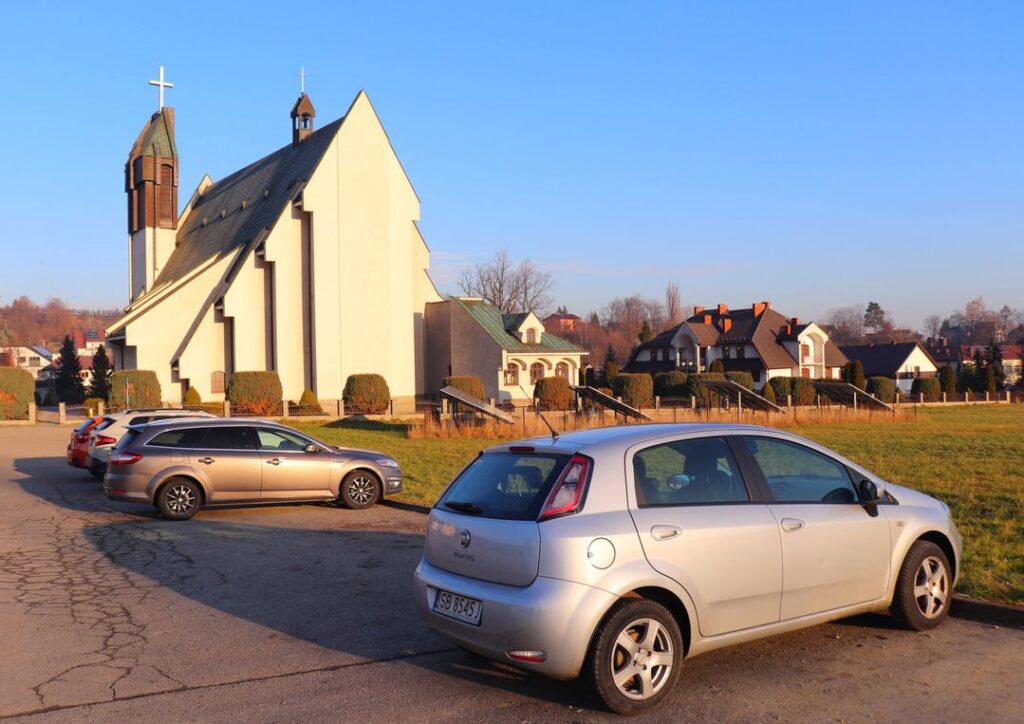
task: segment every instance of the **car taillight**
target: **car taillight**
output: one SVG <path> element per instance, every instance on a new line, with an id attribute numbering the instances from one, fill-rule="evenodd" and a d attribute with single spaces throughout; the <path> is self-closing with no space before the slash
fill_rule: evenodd
<path id="1" fill-rule="evenodd" d="M 113 452 L 108 459 L 108 465 L 128 465 L 133 464 L 142 459 L 142 456 L 138 454 L 121 452 Z"/>
<path id="2" fill-rule="evenodd" d="M 590 459 L 576 454 L 569 461 L 565 469 L 554 486 L 545 503 L 539 517 L 541 521 L 577 512 L 585 493 L 588 480 L 588 475 L 591 463 Z"/>
<path id="3" fill-rule="evenodd" d="M 116 439 L 108 436 L 97 435 L 95 439 L 95 445 L 108 445 L 116 443 Z"/>

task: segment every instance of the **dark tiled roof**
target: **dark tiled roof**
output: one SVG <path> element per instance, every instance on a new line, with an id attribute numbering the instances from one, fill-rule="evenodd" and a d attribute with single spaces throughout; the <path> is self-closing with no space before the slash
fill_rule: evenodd
<path id="1" fill-rule="evenodd" d="M 452 298 L 451 302 L 460 306 L 491 336 L 500 347 L 509 352 L 562 352 L 572 354 L 585 354 L 585 350 L 561 338 L 546 332 L 541 335 L 539 344 L 527 344 L 508 331 L 518 327 L 526 317 L 527 313 L 508 314 L 503 315 L 497 307 L 483 300 Z"/>
<path id="2" fill-rule="evenodd" d="M 917 342 L 906 342 L 904 343 L 889 343 L 858 345 L 846 345 L 841 348 L 842 352 L 851 360 L 862 362 L 865 376 L 895 376 L 915 348 L 920 347 L 931 358 L 926 349 Z"/>
<path id="3" fill-rule="evenodd" d="M 173 130 L 168 128 L 167 119 L 168 115 L 173 117 L 173 110 L 169 107 L 167 117 L 162 111 L 153 114 L 138 136 L 129 155 L 129 160 L 136 158 L 141 155 L 149 155 L 160 156 L 164 158 L 176 158 L 177 154 Z M 173 126 L 173 119 L 170 124 Z"/>
<path id="4" fill-rule="evenodd" d="M 634 349 L 634 356 L 637 351 L 644 349 L 648 349 L 652 348 L 656 349 L 667 348 L 671 346 L 671 342 L 678 330 L 678 326 L 664 331 L 644 342 Z"/>
<path id="5" fill-rule="evenodd" d="M 285 146 L 210 186 L 197 199 L 184 223 L 177 233 L 177 246 L 155 283 L 154 289 L 172 283 L 188 275 L 210 259 L 227 255 L 253 240 L 264 230 L 270 230 L 287 207 L 300 193 L 304 184 L 311 176 L 344 121 L 344 117 L 316 131 L 299 144 Z"/>

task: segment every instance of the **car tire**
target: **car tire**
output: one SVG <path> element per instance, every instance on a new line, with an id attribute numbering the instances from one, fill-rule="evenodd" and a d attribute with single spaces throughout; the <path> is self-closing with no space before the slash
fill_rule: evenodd
<path id="1" fill-rule="evenodd" d="M 196 514 L 201 506 L 202 500 L 201 489 L 197 483 L 187 478 L 181 477 L 174 477 L 167 481 L 160 489 L 157 494 L 156 504 L 162 516 L 171 520 L 188 520 Z"/>
<path id="2" fill-rule="evenodd" d="M 683 658 L 683 640 L 678 623 L 670 612 L 659 603 L 644 599 L 623 599 L 613 607 L 595 632 L 585 667 L 589 682 L 599 700 L 609 709 L 618 714 L 633 715 L 647 710 L 661 702 L 671 691 L 677 682 Z M 652 658 L 665 663 L 653 664 Z"/>
<path id="3" fill-rule="evenodd" d="M 380 499 L 382 490 L 380 481 L 374 474 L 364 470 L 353 470 L 343 478 L 339 491 L 339 500 L 344 507 L 352 509 L 364 509 L 370 507 Z"/>
<path id="4" fill-rule="evenodd" d="M 901 626 L 910 630 L 923 631 L 935 628 L 947 617 L 952 600 L 953 575 L 947 556 L 939 546 L 929 541 L 918 540 L 910 548 L 902 564 L 896 583 L 891 610 L 892 615 Z"/>
<path id="5" fill-rule="evenodd" d="M 91 467 L 87 470 L 94 479 L 102 481 L 105 475 L 105 471 L 99 469 L 95 467 Z"/>

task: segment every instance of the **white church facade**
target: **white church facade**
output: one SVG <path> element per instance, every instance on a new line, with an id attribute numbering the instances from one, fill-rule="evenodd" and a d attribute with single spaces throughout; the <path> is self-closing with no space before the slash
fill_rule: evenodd
<path id="1" fill-rule="evenodd" d="M 420 202 L 367 95 L 360 91 L 344 117 L 314 130 L 315 110 L 304 92 L 293 107 L 290 143 L 219 181 L 204 177 L 179 216 L 176 212 L 179 169 L 172 108 L 163 107 L 150 118 L 134 145 L 124 171 L 128 198 L 130 302 L 123 317 L 106 331 L 116 368 L 155 370 L 166 401 L 178 401 L 190 385 L 207 401 L 223 400 L 225 384 L 235 370 L 277 370 L 286 399 L 297 399 L 307 387 L 323 399 L 339 399 L 349 374 L 372 372 L 385 376 L 398 409 L 411 407 L 416 397 L 428 391 L 424 371 L 424 315 L 427 304 L 441 299 L 428 275 L 429 251 L 417 227 Z"/>

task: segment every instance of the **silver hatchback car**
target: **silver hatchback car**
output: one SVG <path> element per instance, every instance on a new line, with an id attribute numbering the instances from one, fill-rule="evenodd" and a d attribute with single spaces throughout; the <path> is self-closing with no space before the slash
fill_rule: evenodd
<path id="1" fill-rule="evenodd" d="M 676 683 L 683 659 L 718 648 L 863 612 L 890 610 L 901 625 L 921 631 L 938 625 L 948 613 L 963 545 L 946 504 L 910 489 L 893 485 L 828 449 L 793 434 L 752 425 L 653 425 L 589 430 L 501 445 L 485 450 L 453 480 L 429 515 L 424 554 L 415 574 L 415 600 L 429 626 L 467 650 L 561 679 L 585 675 L 604 704 L 618 713 L 636 713 L 664 699 Z"/>
<path id="2" fill-rule="evenodd" d="M 190 518 L 203 506 L 280 502 L 336 501 L 352 509 L 366 508 L 389 494 L 402 492 L 402 473 L 397 460 L 383 453 L 332 446 L 285 426 L 264 420 L 212 418 L 168 420 L 130 427 L 110 454 L 103 487 L 108 498 L 155 505 L 165 517 L 179 521 Z"/>

